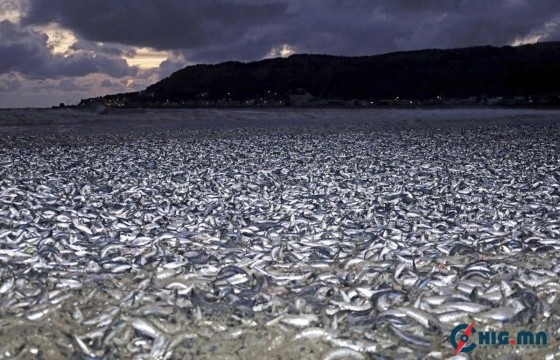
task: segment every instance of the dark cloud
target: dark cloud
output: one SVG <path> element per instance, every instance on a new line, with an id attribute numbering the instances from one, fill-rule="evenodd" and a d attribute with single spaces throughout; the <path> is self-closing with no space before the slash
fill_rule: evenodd
<path id="1" fill-rule="evenodd" d="M 114 42 L 161 49 L 194 48 L 219 44 L 235 41 L 244 34 L 247 29 L 265 24 L 272 19 L 279 18 L 283 13 L 286 6 L 280 3 L 256 4 L 246 4 L 223 0 L 196 0 L 192 1 L 160 0 L 156 1 L 148 0 L 118 1 L 112 0 L 32 0 L 24 20 L 25 24 L 46 24 L 53 21 L 73 30 L 84 39 L 105 42 Z"/>
<path id="2" fill-rule="evenodd" d="M 417 0 L 341 1 L 331 0 L 306 0 L 299 2 L 293 2 L 290 20 L 282 26 L 270 32 L 270 37 L 277 43 L 283 41 L 288 42 L 306 52 L 351 55 L 377 54 L 386 52 L 428 48 L 447 48 L 480 45 L 506 45 L 512 43 L 517 37 L 524 36 L 556 16 L 560 11 L 560 2 L 543 0 L 539 2 L 516 0 L 479 1 L 475 0 L 464 1 L 434 0 L 427 1 Z"/>
<path id="3" fill-rule="evenodd" d="M 346 55 L 361 55 L 422 48 L 443 48 L 478 45 L 505 45 L 536 30 L 555 17 L 560 11 L 560 2 L 556 0 L 503 0 L 489 1 L 467 0 L 266 0 L 194 0 L 190 1 L 164 0 L 157 1 L 145 0 L 116 1 L 112 0 L 29 0 L 29 11 L 23 21 L 27 24 L 42 24 L 55 21 L 71 29 L 86 40 L 119 43 L 134 46 L 147 46 L 159 49 L 183 51 L 188 59 L 198 62 L 214 62 L 228 60 L 253 60 L 262 58 L 274 47 L 287 42 L 301 52 L 324 53 Z"/>
<path id="4" fill-rule="evenodd" d="M 22 82 L 17 77 L 15 74 L 8 74 L 4 77 L 0 79 L 0 92 L 10 92 L 19 91 L 22 87 Z"/>
<path id="5" fill-rule="evenodd" d="M 0 68 L 0 73 L 17 72 L 34 78 L 54 78 L 67 76 L 71 77 L 82 76 L 93 73 L 103 73 L 117 77 L 134 74 L 138 69 L 129 67 L 123 59 L 116 57 L 109 57 L 103 54 L 77 53 L 66 56 L 52 54 L 47 45 L 48 37 L 44 34 L 28 28 L 23 28 L 8 21 L 1 21 L 0 26 Z"/>
<path id="6" fill-rule="evenodd" d="M 114 82 L 109 79 L 105 79 L 100 83 L 100 87 L 105 88 L 116 87 L 118 84 Z"/>
<path id="7" fill-rule="evenodd" d="M 57 88 L 65 92 L 84 91 L 91 89 L 91 85 L 87 83 L 77 81 L 76 79 L 68 78 L 61 80 L 60 81 Z"/>

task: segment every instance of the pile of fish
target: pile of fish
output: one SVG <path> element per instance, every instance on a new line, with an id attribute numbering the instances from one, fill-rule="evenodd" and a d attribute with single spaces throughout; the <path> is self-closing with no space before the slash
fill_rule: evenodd
<path id="1" fill-rule="evenodd" d="M 80 134 L 71 134 L 67 144 L 49 145 L 49 136 L 2 142 L 0 156 L 0 358 L 151 359 L 218 358 L 223 359 L 263 358 L 356 359 L 379 358 L 445 358 L 455 353 L 448 336 L 456 325 L 474 321 L 478 330 L 527 329 L 548 333 L 548 348 L 536 350 L 509 347 L 461 353 L 461 357 L 484 358 L 501 356 L 546 358 L 560 353 L 560 126 L 529 125 L 438 129 L 318 131 L 227 131 L 197 136 L 190 134 L 149 134 L 110 141 L 111 134 L 79 142 Z"/>

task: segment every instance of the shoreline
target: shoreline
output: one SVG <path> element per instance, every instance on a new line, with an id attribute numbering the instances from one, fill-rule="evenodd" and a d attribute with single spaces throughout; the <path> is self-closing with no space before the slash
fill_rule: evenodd
<path id="1" fill-rule="evenodd" d="M 467 122 L 478 125 L 501 120 L 501 123 L 511 123 L 512 119 L 516 121 L 540 120 L 556 122 L 560 117 L 560 109 L 476 108 L 427 108 L 415 109 L 393 108 L 247 108 L 150 109 L 109 109 L 107 114 L 100 114 L 94 110 L 71 108 L 54 109 L 43 108 L 39 109 L 0 109 L 0 129 L 16 126 L 28 127 L 49 125 L 56 126 L 73 125 L 77 127 L 95 124 L 99 130 L 110 131 L 112 126 L 118 127 L 126 124 L 132 126 L 131 131 L 137 125 L 155 130 L 245 128 L 274 128 L 296 126 L 318 126 L 365 125 L 377 127 L 410 126 L 447 126 Z"/>

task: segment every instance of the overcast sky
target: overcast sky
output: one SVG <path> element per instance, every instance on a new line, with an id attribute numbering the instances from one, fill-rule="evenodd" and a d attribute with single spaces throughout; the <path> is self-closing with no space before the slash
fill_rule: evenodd
<path id="1" fill-rule="evenodd" d="M 198 63 L 213 63 L 231 60 L 250 61 L 269 57 L 288 56 L 294 53 L 316 53 L 346 55 L 369 55 L 396 51 L 429 48 L 446 48 L 482 45 L 515 45 L 560 39 L 560 0 L 251 0 L 0 0 L 0 107 L 41 107 L 66 102 L 75 103 L 84 98 L 112 93 L 140 90 L 186 65 Z"/>

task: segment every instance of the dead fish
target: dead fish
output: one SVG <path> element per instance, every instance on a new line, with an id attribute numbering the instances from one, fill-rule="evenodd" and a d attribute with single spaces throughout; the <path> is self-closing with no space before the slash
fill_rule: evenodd
<path id="1" fill-rule="evenodd" d="M 432 346 L 432 342 L 424 337 L 419 336 L 415 335 L 403 330 L 401 330 L 397 327 L 393 325 L 389 325 L 389 327 L 393 333 L 400 339 L 405 342 L 405 343 L 414 347 L 419 347 L 423 348 Z"/>
<path id="2" fill-rule="evenodd" d="M 155 327 L 154 325 L 147 321 L 139 318 L 133 318 L 130 323 L 135 330 L 142 334 L 155 339 L 163 335 L 160 330 Z"/>
<path id="3" fill-rule="evenodd" d="M 346 348 L 338 348 L 330 351 L 323 357 L 323 360 L 329 360 L 348 359 L 365 360 L 366 358 L 364 355 L 357 351 L 352 349 Z"/>
<path id="4" fill-rule="evenodd" d="M 373 130 L 376 125 L 369 119 L 355 128 L 292 130 L 246 130 L 142 132 L 138 128 L 104 134 L 73 132 L 71 125 L 62 129 L 64 136 L 43 131 L 39 137 L 18 133 L 7 146 L 6 128 L 0 130 L 0 325 L 5 329 L 22 319 L 43 327 L 48 323 L 54 337 L 62 320 L 74 333 L 45 342 L 56 352 L 89 358 L 174 358 L 192 350 L 201 341 L 242 340 L 264 325 L 273 333 L 296 330 L 295 340 L 311 344 L 322 341 L 330 358 L 364 358 L 380 352 L 390 358 L 443 356 L 444 352 L 432 350 L 432 339 L 442 339 L 455 324 L 474 320 L 490 327 L 512 324 L 555 323 L 558 310 L 560 268 L 555 263 L 558 250 L 560 187 L 556 163 L 560 128 L 532 122 L 520 127 L 505 125 L 506 118 L 497 126 L 426 129 Z M 216 358 L 227 356 L 219 345 L 211 355 Z M 321 118 L 334 115 L 312 113 Z"/>
<path id="5" fill-rule="evenodd" d="M 475 315 L 475 319 L 482 321 L 485 320 L 495 320 L 499 321 L 504 322 L 510 321 L 517 313 L 515 309 L 508 307 L 497 307 L 499 308 L 494 308 L 482 313 Z"/>

